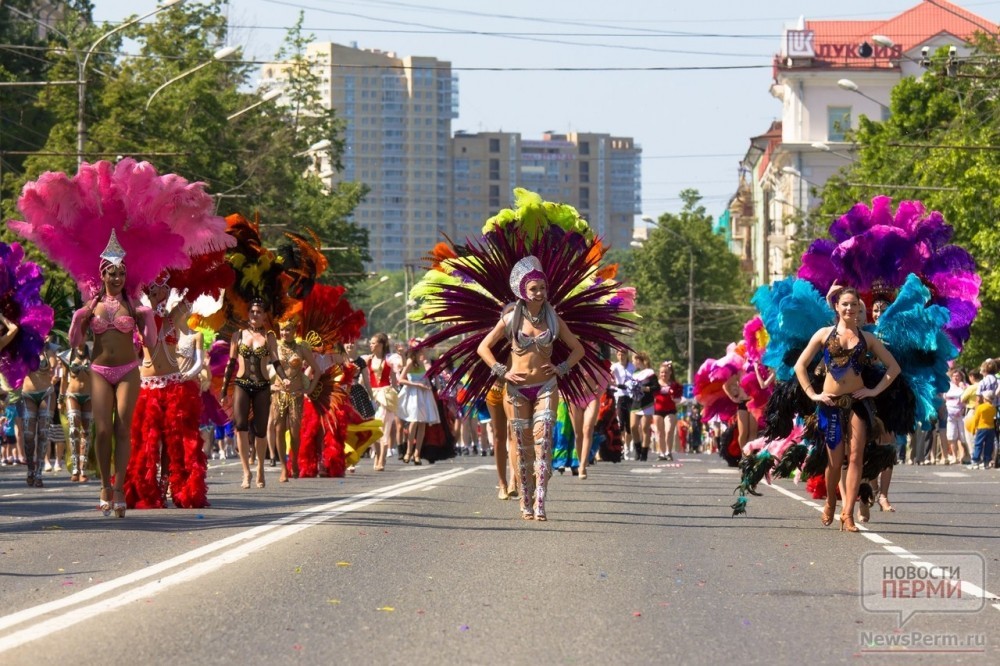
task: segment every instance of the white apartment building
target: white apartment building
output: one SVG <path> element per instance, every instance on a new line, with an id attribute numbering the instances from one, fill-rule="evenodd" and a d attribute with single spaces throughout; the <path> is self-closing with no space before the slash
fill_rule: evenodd
<path id="1" fill-rule="evenodd" d="M 923 75 L 922 58 L 942 46 L 954 47 L 957 58 L 970 54 L 969 41 L 976 32 L 998 32 L 995 24 L 944 0 L 923 1 L 907 11 L 888 19 L 817 21 L 803 19 L 785 29 L 779 53 L 774 58 L 774 79 L 769 91 L 781 104 L 781 117 L 765 133 L 753 139 L 743 161 L 743 179 L 731 206 L 733 239 L 743 239 L 745 265 L 752 268 L 754 285 L 767 284 L 787 276 L 791 244 L 800 230 L 787 221 L 816 205 L 811 190 L 820 188 L 834 173 L 853 160 L 855 147 L 845 140 L 846 129 L 857 128 L 860 115 L 883 121 L 889 113 L 890 91 L 903 77 Z"/>

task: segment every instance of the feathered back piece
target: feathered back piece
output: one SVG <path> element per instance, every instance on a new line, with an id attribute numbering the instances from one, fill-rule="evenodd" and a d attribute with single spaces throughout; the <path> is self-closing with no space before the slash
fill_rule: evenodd
<path id="1" fill-rule="evenodd" d="M 869 207 L 861 202 L 829 226 L 832 239 L 815 240 L 803 256 L 798 276 L 811 282 L 824 295 L 833 283 L 858 289 L 867 305 L 871 305 L 873 292 L 892 292 L 901 288 L 908 275 L 914 273 L 929 287 L 931 302 L 946 308 L 951 315 L 945 329 L 959 350 L 968 338 L 971 325 L 980 307 L 978 296 L 981 280 L 972 257 L 964 248 L 950 243 L 954 230 L 937 210 L 928 213 L 920 201 L 901 201 L 893 214 L 891 197 L 876 196 Z"/>
<path id="2" fill-rule="evenodd" d="M 724 384 L 734 375 L 741 375 L 745 364 L 745 359 L 736 349 L 734 345 L 730 345 L 729 351 L 722 359 L 709 358 L 704 361 L 695 374 L 693 382 L 693 390 L 695 399 L 703 406 L 702 418 L 705 422 L 716 416 L 727 421 L 735 415 L 737 406 L 726 394 L 723 388 Z"/>
<path id="3" fill-rule="evenodd" d="M 258 224 L 251 222 L 238 213 L 226 217 L 227 233 L 236 240 L 236 244 L 227 252 L 227 260 L 236 273 L 236 278 L 231 289 L 226 290 L 225 296 L 227 317 L 230 323 L 239 326 L 247 318 L 250 302 L 259 299 L 263 302 L 275 321 L 283 320 L 291 316 L 299 302 L 287 295 L 292 279 L 285 271 L 281 262 L 275 253 L 264 246 L 260 238 Z"/>
<path id="4" fill-rule="evenodd" d="M 366 322 L 364 311 L 354 309 L 344 296 L 345 288 L 341 286 L 331 286 L 319 284 L 314 286 L 303 304 L 298 327 L 298 335 L 314 349 L 322 353 L 331 353 L 335 344 L 357 341 Z"/>
<path id="5" fill-rule="evenodd" d="M 276 255 L 290 279 L 289 294 L 292 298 L 303 300 L 307 298 L 317 279 L 328 267 L 328 261 L 320 250 L 321 242 L 315 234 L 310 231 L 311 241 L 299 234 L 286 232 L 284 240 L 278 244 Z"/>
<path id="6" fill-rule="evenodd" d="M 824 298 L 810 282 L 790 277 L 775 283 L 759 287 L 750 301 L 757 308 L 770 340 L 762 355 L 763 364 L 775 371 L 778 381 L 794 380 L 794 364 L 814 333 L 821 328 L 833 324 L 835 314 Z"/>
<path id="7" fill-rule="evenodd" d="M 959 352 L 947 334 L 947 325 L 950 314 L 947 308 L 929 303 L 930 291 L 917 276 L 911 274 L 906 279 L 896 299 L 883 313 L 875 326 L 874 332 L 882 341 L 900 365 L 903 377 L 916 398 L 915 422 L 910 427 L 928 424 L 936 418 L 941 395 L 949 390 L 948 371 L 949 363 Z"/>
<path id="8" fill-rule="evenodd" d="M 214 214 L 214 201 L 203 189 L 203 183 L 190 183 L 182 177 L 171 174 L 160 176 L 151 164 L 126 158 L 113 165 L 106 161 L 81 165 L 73 178 L 61 172 L 47 172 L 25 186 L 18 203 L 25 221 L 8 221 L 8 227 L 36 244 L 50 259 L 64 268 L 78 283 L 86 299 L 95 295 L 101 286 L 99 259 L 113 231 L 127 256 L 125 291 L 136 299 L 141 287 L 155 279 L 164 269 L 179 270 L 189 268 L 191 256 L 225 249 L 226 244 L 220 244 L 225 222 Z"/>
<path id="9" fill-rule="evenodd" d="M 743 337 L 746 359 L 753 363 L 761 363 L 762 356 L 769 340 L 769 335 L 760 316 L 756 315 L 745 323 L 743 330 Z"/>
<path id="10" fill-rule="evenodd" d="M 27 375 L 38 369 L 40 356 L 46 337 L 54 324 L 54 310 L 42 300 L 41 291 L 44 280 L 40 267 L 35 263 L 24 260 L 24 251 L 19 243 L 8 244 L 0 242 L 0 311 L 7 320 L 18 326 L 18 331 L 10 343 L 0 350 L 0 372 L 13 388 L 19 388 Z"/>
<path id="11" fill-rule="evenodd" d="M 517 301 L 508 280 L 514 264 L 529 254 L 537 257 L 547 280 L 549 303 L 581 341 L 586 351 L 584 360 L 559 382 L 560 390 L 577 402 L 594 393 L 586 384 L 600 385 L 608 380 L 598 355 L 599 345 L 629 349 L 617 339 L 623 330 L 634 328 L 634 289 L 624 288 L 614 280 L 617 266 L 600 264 L 606 249 L 572 207 L 542 201 L 537 194 L 515 189 L 519 209 L 502 211 L 488 222 L 482 238 L 467 241 L 466 246 L 438 245 L 427 261 L 431 268 L 409 294 L 420 306 L 410 315 L 415 321 L 442 326 L 440 331 L 424 339 L 421 347 L 434 347 L 447 342 L 447 349 L 435 361 L 430 373 L 437 374 L 447 368 L 454 369 L 448 388 L 457 388 L 462 376 L 467 376 L 466 388 L 470 401 L 485 394 L 494 379 L 475 351 L 479 344 L 497 323 L 506 306 Z M 568 349 L 557 339 L 551 362 L 560 363 L 568 354 Z M 493 349 L 497 357 L 506 361 L 510 353 L 509 341 L 504 340 Z"/>

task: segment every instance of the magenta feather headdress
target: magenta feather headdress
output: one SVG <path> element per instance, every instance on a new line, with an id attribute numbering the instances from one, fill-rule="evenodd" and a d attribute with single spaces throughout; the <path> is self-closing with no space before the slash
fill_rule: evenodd
<path id="1" fill-rule="evenodd" d="M 40 355 L 46 338 L 53 325 L 54 315 L 53 309 L 43 302 L 40 292 L 44 281 L 40 267 L 35 263 L 24 260 L 24 251 L 19 243 L 8 244 L 0 242 L 0 310 L 9 321 L 17 325 L 18 331 L 13 340 L 0 351 L 0 371 L 11 386 L 18 389 L 27 375 L 38 368 Z"/>
<path id="2" fill-rule="evenodd" d="M 82 164 L 74 178 L 60 172 L 47 172 L 25 186 L 17 204 L 25 221 L 9 221 L 8 226 L 15 232 L 36 244 L 50 259 L 64 268 L 78 283 L 86 298 L 100 290 L 99 257 L 105 249 L 113 230 L 126 256 L 127 271 L 125 289 L 130 296 L 136 296 L 143 285 L 152 281 L 165 269 L 182 270 L 191 267 L 191 257 L 224 249 L 231 244 L 226 237 L 224 219 L 214 214 L 214 202 L 201 183 L 191 183 L 175 174 L 159 175 L 151 164 L 126 158 L 113 165 L 106 161 Z"/>
<path id="3" fill-rule="evenodd" d="M 968 338 L 971 324 L 981 306 L 978 296 L 981 280 L 972 257 L 964 248 L 950 243 L 954 231 L 937 211 L 928 212 L 920 201 L 901 201 L 893 213 L 891 197 L 876 196 L 870 207 L 861 202 L 830 225 L 831 240 L 816 240 L 803 255 L 798 277 L 811 282 L 822 295 L 835 283 L 857 288 L 870 306 L 872 293 L 899 290 L 910 273 L 917 275 L 931 291 L 931 303 L 946 307 L 952 315 L 944 330 L 959 349 Z"/>

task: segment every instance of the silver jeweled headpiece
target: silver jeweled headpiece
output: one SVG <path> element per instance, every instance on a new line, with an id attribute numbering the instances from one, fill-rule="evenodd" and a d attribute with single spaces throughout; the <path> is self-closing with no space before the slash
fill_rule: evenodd
<path id="1" fill-rule="evenodd" d="M 537 280 L 547 281 L 539 259 L 530 255 L 518 261 L 513 267 L 510 274 L 509 283 L 513 293 L 523 300 L 527 300 L 527 295 L 525 290 L 525 286 L 528 281 Z"/>
<path id="2" fill-rule="evenodd" d="M 112 229 L 108 244 L 100 256 L 101 260 L 99 268 L 102 273 L 110 266 L 123 267 L 123 263 L 126 253 L 120 244 L 113 229 Z"/>

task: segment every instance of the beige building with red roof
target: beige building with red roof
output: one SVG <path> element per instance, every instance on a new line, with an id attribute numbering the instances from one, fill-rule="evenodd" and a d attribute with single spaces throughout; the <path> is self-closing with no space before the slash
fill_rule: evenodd
<path id="1" fill-rule="evenodd" d="M 740 187 L 730 207 L 734 239 L 741 239 L 751 256 L 743 256 L 746 266 L 752 266 L 755 286 L 769 283 L 787 276 L 790 246 L 800 230 L 790 221 L 817 204 L 810 191 L 819 188 L 831 175 L 854 159 L 855 146 L 846 139 L 846 133 L 857 126 L 859 115 L 880 121 L 888 116 L 891 89 L 904 77 L 922 76 L 924 58 L 941 47 L 952 48 L 957 59 L 971 54 L 969 44 L 976 33 L 999 31 L 997 25 L 946 0 L 925 0 L 905 12 L 883 20 L 847 20 L 816 21 L 802 19 L 784 30 L 780 51 L 774 58 L 771 94 L 781 102 L 781 116 L 766 133 L 753 139 L 744 159 Z"/>

